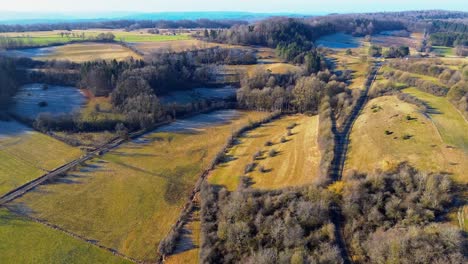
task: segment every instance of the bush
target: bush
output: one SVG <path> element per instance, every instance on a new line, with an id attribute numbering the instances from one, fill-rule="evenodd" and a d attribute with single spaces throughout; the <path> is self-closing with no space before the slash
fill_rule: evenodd
<path id="1" fill-rule="evenodd" d="M 277 155 L 277 151 L 275 149 L 271 149 L 268 154 L 270 156 L 268 157 L 273 157 Z"/>
<path id="2" fill-rule="evenodd" d="M 266 147 L 271 146 L 273 145 L 273 142 L 269 140 L 266 142 L 265 142 L 264 146 L 268 146 Z"/>
<path id="3" fill-rule="evenodd" d="M 280 142 L 283 143 L 287 142 L 286 138 L 284 136 L 282 137 L 281 138 Z"/>
<path id="4" fill-rule="evenodd" d="M 244 171 L 245 174 L 249 173 L 253 171 L 254 171 L 255 167 L 255 163 L 250 163 L 246 165 Z"/>

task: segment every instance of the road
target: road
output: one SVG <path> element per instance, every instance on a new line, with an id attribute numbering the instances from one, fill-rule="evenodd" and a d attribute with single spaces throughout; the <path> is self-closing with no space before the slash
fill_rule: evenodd
<path id="1" fill-rule="evenodd" d="M 342 179 L 342 175 L 349 143 L 349 138 L 351 131 L 353 125 L 368 100 L 368 93 L 372 85 L 376 78 L 378 72 L 382 65 L 382 62 L 376 62 L 365 84 L 365 88 L 353 109 L 351 113 L 345 121 L 341 129 L 337 129 L 336 122 L 333 122 L 332 131 L 335 136 L 334 141 L 335 139 L 334 157 L 332 161 L 329 176 L 332 180 L 331 184 Z M 344 225 L 343 227 L 344 217 L 339 204 L 333 203 L 332 208 L 331 219 L 336 228 L 335 231 L 335 235 L 340 252 L 345 264 L 352 263 L 344 237 Z"/>

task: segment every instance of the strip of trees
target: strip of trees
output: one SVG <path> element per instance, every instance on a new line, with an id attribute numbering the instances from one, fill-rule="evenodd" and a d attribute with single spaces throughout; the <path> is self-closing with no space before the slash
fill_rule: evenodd
<path id="1" fill-rule="evenodd" d="M 237 191 L 230 193 L 224 189 L 218 190 L 214 187 L 207 184 L 203 185 L 201 192 L 202 197 L 201 212 L 202 227 L 200 263 L 257 263 L 261 264 L 274 263 L 339 263 L 343 262 L 335 240 L 335 227 L 329 219 L 332 195 L 329 191 L 314 187 L 273 191 L 260 191 L 249 188 L 249 178 L 243 178 Z"/>
<path id="2" fill-rule="evenodd" d="M 377 172 L 373 174 L 359 174 L 355 173 L 349 176 L 343 192 L 343 204 L 342 208 L 346 219 L 344 234 L 354 259 L 356 263 L 386 263 L 391 262 L 402 263 L 466 263 L 466 258 L 464 254 L 466 247 L 462 232 L 455 228 L 435 223 L 445 215 L 453 204 L 454 198 L 453 184 L 448 175 L 440 174 L 428 174 L 419 172 L 407 164 L 401 164 L 395 170 L 387 172 Z"/>
<path id="3" fill-rule="evenodd" d="M 13 60 L 1 57 L 0 58 L 0 111 L 5 111 L 11 99 L 11 97 L 15 95 L 18 88 L 18 84 L 16 80 L 15 76 L 17 76 L 17 72 L 16 65 Z"/>

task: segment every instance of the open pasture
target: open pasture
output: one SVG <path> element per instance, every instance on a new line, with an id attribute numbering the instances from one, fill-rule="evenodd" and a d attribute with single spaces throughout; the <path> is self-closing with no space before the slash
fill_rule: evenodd
<path id="1" fill-rule="evenodd" d="M 131 262 L 116 256 L 111 253 L 85 242 L 72 237 L 60 231 L 45 226 L 41 224 L 9 212 L 6 208 L 0 208 L 0 239 L 2 243 L 0 246 L 0 261 L 3 263 L 35 263 L 39 264 L 62 263 L 74 263 L 78 264 L 85 263 L 117 263 L 122 264 Z"/>
<path id="2" fill-rule="evenodd" d="M 36 132 L 25 126 L 14 121 L 5 122 L 0 120 L 0 195 L 3 195 L 12 190 L 44 174 L 48 171 L 56 168 L 77 158 L 82 154 L 80 150 L 69 146 L 55 139 L 43 134 Z"/>
<path id="3" fill-rule="evenodd" d="M 120 30 L 96 29 L 90 29 L 88 30 L 76 30 L 66 31 L 62 30 L 44 31 L 22 32 L 16 32 L 0 33 L 0 37 L 7 37 L 22 41 L 25 45 L 34 46 L 44 46 L 52 44 L 67 43 L 73 41 L 91 40 L 102 33 L 113 33 L 116 41 L 131 42 L 154 42 L 178 40 L 186 40 L 191 38 L 189 34 L 180 34 L 174 35 L 164 34 L 154 34 L 148 33 L 144 30 L 126 31 L 122 29 Z"/>
<path id="4" fill-rule="evenodd" d="M 345 166 L 345 176 L 352 170 L 360 172 L 371 172 L 376 169 L 390 170 L 394 168 L 398 163 L 406 161 L 420 170 L 431 172 L 445 172 L 452 173 L 457 180 L 464 182 L 468 181 L 465 173 L 468 169 L 467 154 L 461 149 L 450 147 L 442 138 L 432 120 L 423 113 L 414 105 L 399 100 L 394 96 L 384 96 L 369 101 L 363 111 L 354 124 L 350 138 L 350 145 Z"/>
<path id="5" fill-rule="evenodd" d="M 46 85 L 37 83 L 33 84 L 23 85 L 13 99 L 14 103 L 11 108 L 10 111 L 16 115 L 27 118 L 32 119 L 36 118 L 41 113 L 48 113 L 56 115 L 71 113 L 80 109 L 86 102 L 86 98 L 80 90 L 74 87 L 58 86 Z"/>
<path id="6" fill-rule="evenodd" d="M 317 143 L 318 116 L 293 115 L 295 116 L 287 116 L 270 123 L 264 124 L 260 127 L 241 136 L 238 141 L 225 155 L 225 162 L 218 164 L 208 177 L 210 184 L 222 185 L 232 191 L 237 188 L 239 181 L 239 177 L 245 175 L 251 177 L 254 188 L 269 189 L 278 189 L 290 186 L 299 186 L 313 183 L 317 176 L 320 160 L 320 154 Z M 248 164 L 253 164 L 253 170 L 249 172 L 244 171 Z M 291 132 L 288 136 L 288 127 L 291 127 Z M 254 158 L 257 152 L 258 157 Z"/>
<path id="7" fill-rule="evenodd" d="M 99 158 L 93 160 L 53 183 L 41 186 L 33 191 L 9 204 L 10 208 L 47 221 L 130 256 L 143 261 L 155 261 L 158 243 L 166 236 L 178 217 L 187 198 L 203 170 L 205 170 L 233 132 L 253 121 L 265 118 L 268 113 L 225 110 L 199 116 L 165 126 L 123 145 Z"/>

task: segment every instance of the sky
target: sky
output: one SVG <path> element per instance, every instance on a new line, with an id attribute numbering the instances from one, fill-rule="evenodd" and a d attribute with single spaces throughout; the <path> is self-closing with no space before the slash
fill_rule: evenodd
<path id="1" fill-rule="evenodd" d="M 353 0 L 0 0 L 0 12 L 11 11 L 23 12 L 46 13 L 68 13 L 91 12 L 155 12 L 200 11 L 244 11 L 262 13 L 294 13 L 307 14 L 330 13 L 368 12 L 379 11 L 398 11 L 405 10 L 438 9 L 462 11 L 468 11 L 468 0 Z"/>

